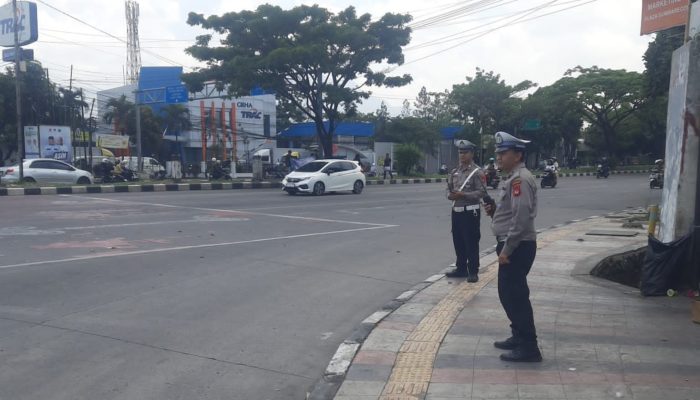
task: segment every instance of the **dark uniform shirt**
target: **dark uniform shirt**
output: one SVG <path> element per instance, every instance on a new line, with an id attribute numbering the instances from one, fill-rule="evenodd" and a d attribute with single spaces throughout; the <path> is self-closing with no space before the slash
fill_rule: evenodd
<path id="1" fill-rule="evenodd" d="M 471 179 L 462 187 L 465 181 L 473 171 L 477 168 L 476 164 L 472 163 L 466 167 L 461 165 L 451 171 L 448 180 L 448 185 L 447 194 L 449 195 L 450 190 L 457 192 L 460 191 L 466 195 L 456 200 L 454 206 L 459 207 L 474 205 L 478 205 L 483 197 L 487 195 L 486 189 L 484 183 L 485 177 L 482 169 L 472 175 Z"/>
<path id="2" fill-rule="evenodd" d="M 492 220 L 492 229 L 499 242 L 506 242 L 501 253 L 509 257 L 522 241 L 536 241 L 536 233 L 534 225 L 534 220 L 537 214 L 537 201 L 536 194 L 537 188 L 535 179 L 522 162 L 510 174 L 502 184 L 497 207 Z"/>

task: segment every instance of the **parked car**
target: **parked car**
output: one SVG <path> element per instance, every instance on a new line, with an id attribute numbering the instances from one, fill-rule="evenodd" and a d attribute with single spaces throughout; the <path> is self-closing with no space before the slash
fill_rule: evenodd
<path id="1" fill-rule="evenodd" d="M 304 165 L 287 175 L 283 178 L 284 191 L 291 195 L 299 193 L 310 193 L 314 195 L 321 195 L 326 192 L 345 191 L 351 191 L 356 194 L 360 194 L 363 190 L 366 183 L 365 176 L 357 162 L 352 161 L 328 159 L 323 159 L 310 162 Z"/>
<path id="2" fill-rule="evenodd" d="M 90 184 L 94 182 L 93 175 L 86 171 L 78 169 L 64 162 L 52 159 L 32 159 L 23 161 L 23 173 L 25 182 L 69 184 Z M 4 183 L 17 183 L 19 180 L 19 165 L 14 166 L 0 168 L 0 180 Z"/>
<path id="3" fill-rule="evenodd" d="M 143 171 L 148 174 L 151 179 L 163 179 L 166 174 L 166 170 L 164 166 L 159 163 L 155 158 L 143 156 L 142 159 L 143 167 Z M 130 156 L 132 157 L 117 157 L 118 162 L 126 161 L 126 166 L 133 171 L 138 171 L 138 157 Z"/>

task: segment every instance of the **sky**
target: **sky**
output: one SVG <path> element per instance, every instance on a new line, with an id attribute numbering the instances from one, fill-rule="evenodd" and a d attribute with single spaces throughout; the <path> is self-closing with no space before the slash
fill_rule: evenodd
<path id="1" fill-rule="evenodd" d="M 372 88 L 373 95 L 359 109 L 364 112 L 375 111 L 384 100 L 391 114 L 398 114 L 404 99 L 414 100 L 423 85 L 430 91 L 444 91 L 474 75 L 476 67 L 496 72 L 510 85 L 528 79 L 544 87 L 561 78 L 565 71 L 577 65 L 643 71 L 642 55 L 652 37 L 639 35 L 642 0 L 446 0 L 423 1 L 415 0 L 355 0 L 351 2 L 339 0 L 320 0 L 316 3 L 335 12 L 352 5 L 360 13 L 370 13 L 375 19 L 387 12 L 410 13 L 413 17 L 414 29 L 411 42 L 404 50 L 406 62 L 393 73 L 413 75 L 413 84 L 399 88 Z M 73 68 L 73 85 L 84 88 L 89 97 L 97 91 L 123 85 L 126 60 L 126 44 L 71 18 L 67 14 L 125 40 L 126 36 L 125 6 L 123 0 L 34 0 L 38 6 L 39 41 L 25 47 L 34 49 L 35 57 L 48 70 L 51 80 L 68 87 L 71 64 Z M 188 12 L 210 15 L 255 8 L 262 2 L 250 0 L 140 0 L 139 32 L 143 66 L 183 65 L 186 71 L 201 65 L 183 51 L 205 30 L 186 24 Z M 269 2 L 286 8 L 313 3 L 285 0 Z M 431 19 L 446 14 L 451 17 L 430 23 Z"/>

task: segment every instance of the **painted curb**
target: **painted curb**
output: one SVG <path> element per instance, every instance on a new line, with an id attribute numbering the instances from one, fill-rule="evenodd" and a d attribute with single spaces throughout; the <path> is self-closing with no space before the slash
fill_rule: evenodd
<path id="1" fill-rule="evenodd" d="M 0 186 L 0 197 L 7 196 L 36 195 L 77 194 L 121 193 L 154 192 L 185 191 L 255 189 L 277 189 L 282 188 L 281 182 L 202 182 L 200 183 L 178 183 L 114 185 L 105 185 L 101 184 L 61 187 L 6 188 Z M 372 180 L 366 180 L 366 186 L 397 185 L 439 183 L 447 182 L 446 178 L 414 178 L 410 179 Z M 588 172 L 586 173 L 574 173 L 560 174 L 559 178 L 566 177 L 595 176 L 595 173 Z M 611 171 L 611 174 L 633 174 L 650 173 L 649 169 L 638 171 Z M 536 178 L 541 178 L 541 175 L 535 175 Z"/>
<path id="2" fill-rule="evenodd" d="M 363 320 L 353 334 L 341 343 L 328 365 L 323 375 L 307 392 L 306 400 L 333 400 L 337 392 L 342 384 L 355 356 L 360 349 L 364 341 L 379 323 L 416 295 L 445 277 L 444 273 L 452 268 L 448 267 L 438 274 L 432 275 L 410 289 L 402 293 L 383 307 Z M 593 219 L 601 217 L 597 215 L 584 218 L 567 221 L 547 228 L 538 230 L 538 234 L 575 223 Z M 497 250 L 495 245 L 481 252 L 480 259 L 492 254 Z M 605 215 L 612 215 L 620 212 L 612 212 Z"/>

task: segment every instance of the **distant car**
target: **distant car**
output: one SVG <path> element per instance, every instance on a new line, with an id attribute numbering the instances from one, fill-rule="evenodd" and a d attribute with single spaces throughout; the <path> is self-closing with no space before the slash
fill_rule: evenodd
<path id="1" fill-rule="evenodd" d="M 94 182 L 93 175 L 86 171 L 78 169 L 64 162 L 52 159 L 32 159 L 23 161 L 23 173 L 25 182 L 69 184 L 90 184 Z M 17 183 L 19 180 L 19 165 L 6 167 L 0 167 L 0 180 L 4 183 Z"/>
<path id="2" fill-rule="evenodd" d="M 310 162 L 302 166 L 289 174 L 283 179 L 284 191 L 291 195 L 299 193 L 309 193 L 319 196 L 326 192 L 345 191 L 351 191 L 356 194 L 360 194 L 363 190 L 366 182 L 365 176 L 357 162 L 352 161 L 328 159 L 323 159 Z"/>

